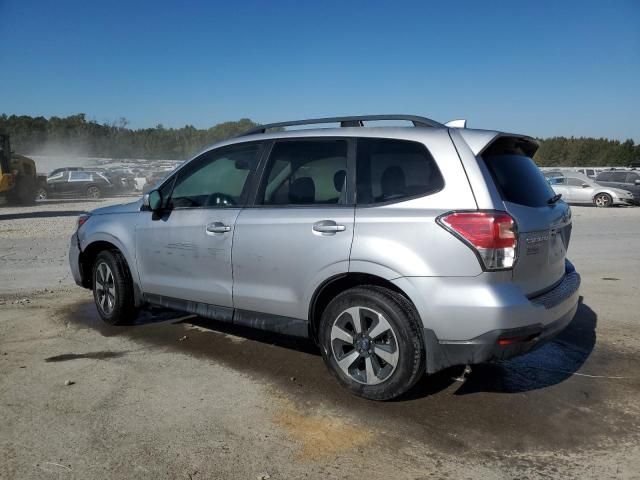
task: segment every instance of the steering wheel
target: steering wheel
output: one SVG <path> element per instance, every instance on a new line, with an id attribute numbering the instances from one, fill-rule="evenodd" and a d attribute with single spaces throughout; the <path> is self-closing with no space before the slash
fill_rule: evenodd
<path id="1" fill-rule="evenodd" d="M 207 198 L 206 205 L 209 206 L 223 205 L 228 206 L 232 206 L 236 204 L 235 199 L 230 195 L 217 192 L 216 193 L 210 194 Z"/>

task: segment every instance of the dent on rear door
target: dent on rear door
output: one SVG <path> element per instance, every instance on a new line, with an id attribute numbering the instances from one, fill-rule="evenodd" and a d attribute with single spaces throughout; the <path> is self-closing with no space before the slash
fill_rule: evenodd
<path id="1" fill-rule="evenodd" d="M 242 210 L 237 218 L 232 249 L 233 275 L 233 302 L 235 308 L 307 320 L 309 294 L 323 280 L 348 271 L 350 251 L 353 233 L 354 207 L 334 208 L 310 207 L 306 208 L 258 208 Z M 324 220 L 331 220 L 344 227 L 343 231 L 331 234 L 323 234 L 313 231 L 313 224 Z"/>

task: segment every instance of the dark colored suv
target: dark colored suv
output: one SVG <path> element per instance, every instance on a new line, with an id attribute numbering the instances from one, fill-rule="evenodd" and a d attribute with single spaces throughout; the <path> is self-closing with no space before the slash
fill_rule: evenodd
<path id="1" fill-rule="evenodd" d="M 81 170 L 58 169 L 53 171 L 47 179 L 46 191 L 43 186 L 38 192 L 38 199 L 44 199 L 54 197 L 87 197 L 96 199 L 113 190 L 113 185 L 104 174 L 97 172 Z"/>
<path id="2" fill-rule="evenodd" d="M 607 171 L 599 173 L 596 178 L 596 182 L 604 186 L 612 187 L 626 190 L 631 192 L 634 196 L 633 202 L 636 204 L 640 204 L 640 172 L 633 170 L 618 170 L 616 171 Z"/>

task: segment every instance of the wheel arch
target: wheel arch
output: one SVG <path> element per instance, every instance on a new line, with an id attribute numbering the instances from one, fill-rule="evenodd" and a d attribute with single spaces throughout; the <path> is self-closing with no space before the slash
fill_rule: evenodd
<path id="1" fill-rule="evenodd" d="M 615 203 L 614 202 L 614 198 L 613 194 L 606 190 L 602 190 L 594 194 L 592 198 L 592 202 L 595 206 L 596 202 L 596 198 L 599 196 L 604 195 L 608 196 L 611 201 L 611 204 Z"/>
<path id="2" fill-rule="evenodd" d="M 415 309 L 416 307 L 409 296 L 399 287 L 389 280 L 379 276 L 368 273 L 360 272 L 349 272 L 342 274 L 334 275 L 326 280 L 317 287 L 310 301 L 308 317 L 309 321 L 309 336 L 314 342 L 318 342 L 318 328 L 323 311 L 332 299 L 342 292 L 355 287 L 370 285 L 384 287 L 401 295 L 408 300 Z"/>
<path id="3" fill-rule="evenodd" d="M 131 263 L 125 250 L 114 243 L 103 239 L 99 239 L 87 244 L 81 253 L 79 261 L 82 278 L 82 283 L 85 288 L 92 289 L 92 277 L 93 265 L 98 254 L 103 251 L 108 250 L 117 250 L 122 256 L 129 271 L 132 281 L 134 293 L 135 305 L 138 306 L 142 304 L 142 294 L 138 284 L 134 275 L 134 269 L 131 268 Z"/>

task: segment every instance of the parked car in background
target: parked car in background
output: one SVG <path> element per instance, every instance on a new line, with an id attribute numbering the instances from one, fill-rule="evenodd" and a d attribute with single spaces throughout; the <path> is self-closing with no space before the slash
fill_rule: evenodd
<path id="1" fill-rule="evenodd" d="M 109 324 L 132 322 L 143 305 L 159 305 L 236 324 L 310 338 L 318 342 L 324 361 L 339 383 L 357 395 L 376 400 L 389 400 L 410 389 L 423 375 L 454 366 L 501 360 L 528 352 L 557 335 L 571 322 L 578 307 L 580 277 L 566 257 L 572 225 L 571 208 L 555 194 L 531 158 L 539 146 L 533 138 L 517 134 L 449 127 L 424 117 L 382 115 L 308 120 L 263 126 L 211 147 L 173 172 L 138 202 L 101 208 L 80 217 L 70 244 L 69 259 L 75 282 L 93 291 L 97 312 Z M 379 120 L 413 122 L 413 127 L 366 128 L 363 123 Z M 268 128 L 335 123 L 342 127 L 268 132 Z"/>
<path id="2" fill-rule="evenodd" d="M 561 171 L 557 170 L 548 170 L 542 172 L 545 178 L 550 179 L 556 178 L 560 178 L 564 177 L 564 175 Z"/>
<path id="3" fill-rule="evenodd" d="M 633 203 L 634 198 L 632 193 L 625 190 L 599 185 L 584 174 L 570 172 L 572 173 L 565 173 L 563 177 L 558 177 L 549 179 L 550 184 L 556 194 L 561 194 L 564 201 L 571 204 L 592 204 L 598 207 L 604 208 L 616 205 L 628 205 Z"/>
<path id="4" fill-rule="evenodd" d="M 578 168 L 576 171 L 583 174 L 588 177 L 592 179 L 595 179 L 597 175 L 601 170 L 602 169 L 590 168 Z"/>
<path id="5" fill-rule="evenodd" d="M 595 180 L 598 184 L 605 186 L 628 191 L 633 194 L 633 198 L 632 202 L 640 205 L 640 172 L 633 170 L 614 170 L 612 171 L 605 171 L 598 174 Z"/>
<path id="6" fill-rule="evenodd" d="M 114 193 L 129 193 L 135 191 L 136 187 L 134 174 L 128 169 L 108 169 L 101 173 L 110 181 L 113 186 Z"/>
<path id="7" fill-rule="evenodd" d="M 39 188 L 37 198 L 41 200 L 58 197 L 86 197 L 96 199 L 113 192 L 114 186 L 105 175 L 101 173 L 78 169 L 56 169 L 47 178 L 46 187 L 42 186 Z"/>
<path id="8" fill-rule="evenodd" d="M 146 177 L 146 182 L 142 189 L 143 193 L 146 193 L 152 189 L 156 185 L 169 175 L 172 172 L 168 171 L 161 171 L 152 173 Z"/>

